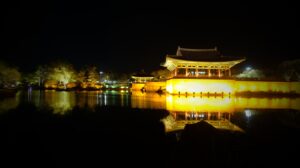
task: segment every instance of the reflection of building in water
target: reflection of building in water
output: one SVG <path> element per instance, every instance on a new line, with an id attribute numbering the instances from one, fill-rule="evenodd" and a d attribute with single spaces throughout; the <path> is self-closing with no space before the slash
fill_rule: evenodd
<path id="1" fill-rule="evenodd" d="M 46 106 L 51 107 L 57 111 L 67 111 L 77 106 L 83 108 L 93 108 L 97 106 L 122 106 L 145 109 L 159 109 L 182 113 L 189 112 L 211 112 L 209 113 L 219 112 L 223 113 L 228 112 L 230 113 L 243 111 L 245 109 L 291 109 L 300 110 L 300 98 L 250 98 L 236 97 L 232 96 L 231 98 L 227 97 L 202 97 L 198 96 L 192 97 L 179 96 L 151 93 L 133 92 L 129 94 L 125 92 L 116 92 L 110 91 L 106 93 L 99 91 L 82 91 L 78 92 L 54 91 L 32 91 L 31 93 L 23 92 L 23 94 L 27 101 L 33 103 L 38 107 Z M 11 100 L 13 106 L 16 106 L 21 96 L 17 96 L 16 99 Z"/>
<path id="2" fill-rule="evenodd" d="M 165 125 L 167 131 L 171 131 L 182 130 L 186 124 L 191 124 L 199 122 L 200 120 L 204 120 L 212 125 L 216 128 L 237 131 L 242 131 L 240 128 L 230 122 L 231 116 L 235 112 L 245 112 L 246 117 L 250 117 L 254 114 L 252 109 L 289 109 L 300 110 L 300 99 L 278 98 L 250 98 L 234 97 L 230 98 L 212 97 L 193 97 L 177 96 L 167 95 L 166 100 L 166 109 L 171 112 L 170 116 L 169 116 L 162 120 Z"/>
<path id="3" fill-rule="evenodd" d="M 170 95 L 161 95 L 153 93 L 132 92 L 131 99 L 131 107 L 136 108 L 147 109 L 165 109 L 169 111 L 180 112 L 228 112 L 233 113 L 231 112 L 241 111 L 245 109 L 291 109 L 300 110 L 300 98 L 257 98 L 233 97 L 229 98 L 229 97 L 193 97 L 178 96 Z"/>
<path id="4" fill-rule="evenodd" d="M 211 98 L 205 97 L 187 97 L 181 96 L 181 97 L 169 95 L 167 95 L 166 106 L 168 111 L 190 112 L 196 112 L 194 111 L 201 112 L 233 112 L 234 110 L 235 101 L 233 101 L 234 99 L 228 97 L 224 98 L 218 97 L 209 97 Z"/>
<path id="5" fill-rule="evenodd" d="M 295 99 L 285 98 L 253 98 L 231 97 L 232 98 L 227 97 L 223 98 L 219 97 L 193 97 L 177 96 L 167 95 L 166 102 L 166 108 L 168 111 L 185 112 L 231 112 L 240 111 L 244 109 L 291 109 L 300 110 L 300 98 Z"/>
<path id="6" fill-rule="evenodd" d="M 162 95 L 154 93 L 132 92 L 131 99 L 131 107 L 133 108 L 150 109 L 166 109 L 166 95 Z"/>
<path id="7" fill-rule="evenodd" d="M 289 109 L 300 110 L 300 98 L 248 98 L 239 97 L 235 98 L 235 108 L 236 110 L 241 109 L 283 109 Z"/>
<path id="8" fill-rule="evenodd" d="M 185 125 L 190 124 L 194 124 L 202 120 L 203 120 L 210 124 L 214 127 L 218 129 L 222 129 L 226 130 L 243 132 L 243 130 L 234 124 L 230 122 L 230 119 L 232 114 L 231 113 L 227 113 L 215 112 L 216 113 L 210 112 L 202 112 L 204 113 L 196 112 L 187 112 L 183 113 L 177 112 L 172 112 L 170 115 L 163 119 L 162 120 L 165 126 L 166 132 L 178 131 L 184 129 Z"/>
<path id="9" fill-rule="evenodd" d="M 300 110 L 300 99 L 280 98 L 261 98 L 223 97 L 191 97 L 168 95 L 160 95 L 151 93 L 133 92 L 131 98 L 131 105 L 133 108 L 150 109 L 164 109 L 168 110 L 171 114 L 169 116 L 162 120 L 166 128 L 166 131 L 171 131 L 182 130 L 186 124 L 191 124 L 199 122 L 200 120 L 204 120 L 214 126 L 215 128 L 236 131 L 242 131 L 239 127 L 230 122 L 232 116 L 234 112 L 240 112 L 244 111 L 246 116 L 248 117 L 254 114 L 251 109 L 291 109 Z"/>

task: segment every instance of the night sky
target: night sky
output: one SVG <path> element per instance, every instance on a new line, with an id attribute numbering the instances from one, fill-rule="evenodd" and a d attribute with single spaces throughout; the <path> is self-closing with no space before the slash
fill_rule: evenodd
<path id="1" fill-rule="evenodd" d="M 212 3 L 182 1 L 156 2 L 152 1 L 128 2 L 117 2 L 99 1 L 95 2 L 71 0 L 59 0 L 43 1 L 16 1 L 7 3 L 3 6 L 1 39 L 2 43 L 0 60 L 19 67 L 23 71 L 31 71 L 39 64 L 45 64 L 59 59 L 70 62 L 78 68 L 86 64 L 93 64 L 105 71 L 110 70 L 120 72 L 131 72 L 143 69 L 149 71 L 160 68 L 160 63 L 164 62 L 166 54 L 175 54 L 177 46 L 188 48 L 212 48 L 216 46 L 225 55 L 229 56 L 246 57 L 249 63 L 258 66 L 275 65 L 285 60 L 297 59 L 299 54 L 299 21 L 297 5 L 286 1 L 269 3 L 235 3 L 227 4 L 218 2 Z"/>

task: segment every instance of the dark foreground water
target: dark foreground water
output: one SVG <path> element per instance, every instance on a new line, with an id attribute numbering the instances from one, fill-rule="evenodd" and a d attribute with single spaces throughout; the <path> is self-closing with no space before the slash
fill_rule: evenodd
<path id="1" fill-rule="evenodd" d="M 0 167 L 71 167 L 75 166 L 84 167 L 197 167 L 246 167 L 275 166 L 287 167 L 298 163 L 298 152 L 300 145 L 300 116 L 299 99 L 277 98 L 251 98 L 183 97 L 164 95 L 120 92 L 72 92 L 36 91 L 28 92 L 20 92 L 15 96 L 0 98 Z M 208 122 L 191 125 L 187 125 L 182 132 L 182 123 L 194 122 L 204 120 Z M 206 123 L 217 123 L 210 125 Z"/>

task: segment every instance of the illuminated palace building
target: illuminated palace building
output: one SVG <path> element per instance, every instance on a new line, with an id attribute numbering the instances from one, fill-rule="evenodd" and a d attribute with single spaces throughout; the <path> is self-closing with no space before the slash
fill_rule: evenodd
<path id="1" fill-rule="evenodd" d="M 160 83 L 159 85 L 165 85 L 156 88 L 165 88 L 167 93 L 172 94 L 199 95 L 219 95 L 217 96 L 231 95 L 239 93 L 250 93 L 254 92 L 265 93 L 295 93 L 299 94 L 300 92 L 299 82 L 272 81 L 242 80 L 238 80 L 231 76 L 231 68 L 245 60 L 245 58 L 230 57 L 224 56 L 215 48 L 211 49 L 190 49 L 178 47 L 176 55 L 167 55 L 166 60 L 163 66 L 170 70 L 171 74 L 164 84 Z M 155 85 L 155 83 L 151 83 L 145 84 L 145 87 L 154 88 L 154 87 L 149 85 Z"/>
<path id="2" fill-rule="evenodd" d="M 166 61 L 164 65 L 166 68 L 172 72 L 172 77 L 175 78 L 181 77 L 194 78 L 226 78 L 231 77 L 231 68 L 237 64 L 243 62 L 246 58 L 240 58 L 226 57 L 220 54 L 217 48 L 211 49 L 192 49 L 182 48 L 178 47 L 176 55 L 166 55 Z"/>

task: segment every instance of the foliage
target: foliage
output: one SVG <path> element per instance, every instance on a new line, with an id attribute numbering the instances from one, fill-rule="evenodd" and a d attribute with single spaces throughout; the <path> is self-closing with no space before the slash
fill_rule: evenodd
<path id="1" fill-rule="evenodd" d="M 18 69 L 14 67 L 10 67 L 5 64 L 1 62 L 0 63 L 0 83 L 2 86 L 11 85 L 16 85 L 18 81 L 19 82 L 21 78 L 21 74 L 18 70 Z"/>
<path id="2" fill-rule="evenodd" d="M 38 66 L 38 67 L 35 72 L 24 75 L 23 78 L 24 82 L 25 82 L 30 85 L 36 85 L 41 86 L 43 85 L 45 80 L 47 80 L 48 73 L 49 69 L 47 66 Z"/>
<path id="3" fill-rule="evenodd" d="M 57 81 L 65 86 L 67 83 L 71 82 L 76 81 L 76 73 L 72 65 L 64 63 L 58 63 L 54 65 L 52 65 L 49 69 L 49 73 L 48 71 L 47 79 L 52 80 L 53 80 Z"/>
<path id="4" fill-rule="evenodd" d="M 280 66 L 279 64 L 279 68 L 281 72 L 281 73 L 286 81 L 290 81 L 292 80 L 296 81 L 300 81 L 300 59 L 296 59 L 298 60 L 291 60 L 283 62 Z"/>
<path id="5" fill-rule="evenodd" d="M 77 76 L 77 81 L 80 82 L 92 82 L 92 83 L 96 82 L 100 80 L 100 78 L 99 74 L 97 70 L 97 67 L 93 66 L 90 66 L 81 70 L 80 71 Z"/>
<path id="6" fill-rule="evenodd" d="M 256 69 L 247 69 L 245 70 L 241 73 L 236 76 L 238 78 L 251 78 L 260 79 L 265 77 L 264 73 L 260 70 Z"/>

